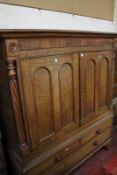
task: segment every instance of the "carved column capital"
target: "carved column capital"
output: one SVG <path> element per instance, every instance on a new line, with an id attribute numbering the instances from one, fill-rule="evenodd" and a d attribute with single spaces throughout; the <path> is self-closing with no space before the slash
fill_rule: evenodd
<path id="1" fill-rule="evenodd" d="M 7 64 L 8 74 L 9 79 L 15 79 L 17 77 L 16 68 L 16 64 L 15 60 L 7 60 Z"/>
<path id="2" fill-rule="evenodd" d="M 7 57 L 15 57 L 19 56 L 19 44 L 18 40 L 12 39 L 9 39 L 5 40 L 6 45 L 5 43 L 6 47 L 6 51 Z"/>

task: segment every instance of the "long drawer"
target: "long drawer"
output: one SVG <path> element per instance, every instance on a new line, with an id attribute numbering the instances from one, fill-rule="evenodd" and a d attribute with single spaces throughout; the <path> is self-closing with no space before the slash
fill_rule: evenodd
<path id="1" fill-rule="evenodd" d="M 79 161 L 94 149 L 98 148 L 98 146 L 108 138 L 111 136 L 111 131 L 112 119 L 108 119 L 108 120 L 101 122 L 98 123 L 91 127 L 82 134 L 80 138 L 71 144 L 66 146 L 65 148 L 59 151 L 51 156 L 43 162 L 34 167 L 28 171 L 28 175 L 32 175 L 32 174 L 36 175 L 43 174 L 48 170 L 57 166 L 58 167 L 61 169 L 62 166 L 63 172 L 65 167 L 65 171 L 67 170 L 66 166 L 68 167 L 72 167 L 74 166 L 72 164 L 74 162 L 74 164 L 76 164 L 74 161 L 70 163 L 72 166 L 67 166 L 67 159 L 71 160 L 67 157 L 71 157 L 73 153 L 74 156 L 73 156 L 77 161 L 77 162 Z M 63 164 L 60 162 L 65 162 L 65 166 L 62 165 L 59 166 L 58 164 Z M 77 153 L 77 158 L 76 156 Z M 62 170 L 60 170 L 60 171 L 61 172 Z M 58 171 L 59 173 L 59 170 Z"/>

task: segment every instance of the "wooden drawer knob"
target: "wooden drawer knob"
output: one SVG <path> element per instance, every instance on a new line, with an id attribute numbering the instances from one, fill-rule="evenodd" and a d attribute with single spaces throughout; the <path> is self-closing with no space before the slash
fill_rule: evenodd
<path id="1" fill-rule="evenodd" d="M 97 147 L 99 145 L 98 141 L 94 141 L 93 144 L 94 147 Z"/>
<path id="2" fill-rule="evenodd" d="M 98 135 L 101 134 L 101 129 L 97 129 L 99 130 L 96 130 L 96 134 Z"/>
<path id="3" fill-rule="evenodd" d="M 57 162 L 61 161 L 62 160 L 64 159 L 59 155 L 56 155 L 55 160 Z"/>

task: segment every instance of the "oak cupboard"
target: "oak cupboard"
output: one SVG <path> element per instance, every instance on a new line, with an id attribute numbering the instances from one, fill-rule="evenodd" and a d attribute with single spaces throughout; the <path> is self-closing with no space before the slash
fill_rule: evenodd
<path id="1" fill-rule="evenodd" d="M 1 57 L 0 59 L 2 79 L 2 103 L 1 107 L 2 111 L 2 122 L 4 137 L 6 151 L 9 157 L 12 167 L 12 174 L 19 175 L 60 175 L 69 173 L 100 148 L 110 143 L 111 139 L 113 117 L 112 102 L 113 69 L 114 65 L 113 56 L 115 51 L 113 45 L 115 35 L 105 34 L 54 32 L 22 31 L 16 32 L 5 32 L 0 34 L 1 41 L 0 43 Z"/>

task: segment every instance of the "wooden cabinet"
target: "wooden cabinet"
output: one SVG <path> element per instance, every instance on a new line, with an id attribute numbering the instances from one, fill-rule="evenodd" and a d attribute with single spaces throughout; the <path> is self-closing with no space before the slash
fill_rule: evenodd
<path id="1" fill-rule="evenodd" d="M 0 60 L 1 64 L 1 71 L 3 80 L 2 87 L 2 120 L 4 128 L 4 135 L 7 153 L 12 163 L 13 170 L 12 174 L 19 175 L 60 175 L 69 171 L 79 165 L 91 155 L 103 146 L 107 144 L 111 141 L 111 134 L 113 118 L 112 109 L 112 87 L 113 65 L 113 38 L 115 35 L 94 34 L 62 33 L 28 32 L 18 32 L 14 33 L 4 33 L 0 34 L 1 40 L 2 55 Z"/>

